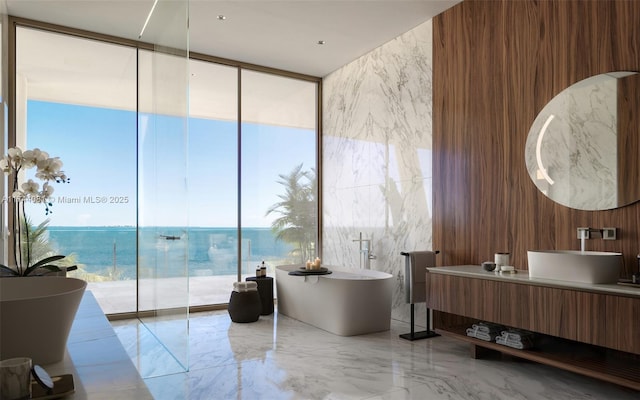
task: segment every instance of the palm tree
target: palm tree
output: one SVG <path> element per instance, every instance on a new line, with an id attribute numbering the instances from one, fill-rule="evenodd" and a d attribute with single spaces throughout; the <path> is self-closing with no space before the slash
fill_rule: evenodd
<path id="1" fill-rule="evenodd" d="M 29 217 L 20 218 L 20 225 L 25 228 L 20 231 L 21 246 L 17 247 L 21 250 L 21 256 L 20 260 L 25 260 L 28 264 L 23 273 L 24 275 L 35 274 L 44 274 L 48 272 L 58 272 L 65 267 L 67 271 L 71 271 L 77 268 L 74 255 L 66 256 L 56 255 L 48 239 L 47 228 L 50 221 L 48 218 L 35 227 Z M 20 275 L 20 273 L 3 265 L 0 265 L 0 275 Z"/>
<path id="2" fill-rule="evenodd" d="M 272 232 L 276 235 L 276 239 L 292 244 L 297 247 L 290 253 L 298 258 L 302 264 L 307 260 L 315 258 L 315 247 L 317 236 L 317 202 L 316 198 L 317 188 L 316 174 L 313 168 L 309 171 L 302 171 L 303 164 L 299 164 L 288 174 L 280 174 L 277 182 L 285 187 L 285 193 L 277 196 L 283 200 L 271 206 L 266 212 L 267 216 L 273 213 L 280 215 L 272 223 Z"/>

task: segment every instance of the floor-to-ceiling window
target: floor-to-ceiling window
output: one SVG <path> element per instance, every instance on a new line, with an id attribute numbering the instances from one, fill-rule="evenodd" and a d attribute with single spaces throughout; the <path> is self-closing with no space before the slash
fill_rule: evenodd
<path id="1" fill-rule="evenodd" d="M 69 184 L 56 185 L 50 214 L 46 216 L 42 204 L 27 204 L 27 215 L 35 229 L 40 225 L 46 228 L 43 252 L 67 255 L 68 264 L 77 264 L 79 268 L 72 274 L 88 281 L 90 286 L 109 281 L 110 295 L 98 298 L 105 311 L 116 312 L 134 311 L 136 307 L 136 219 L 136 52 L 134 48 L 30 28 L 18 27 L 16 33 L 16 144 L 23 149 L 39 148 L 62 160 L 63 167 L 70 179 Z"/>
<path id="2" fill-rule="evenodd" d="M 317 233 L 316 124 L 316 85 L 305 81 L 249 70 L 242 70 L 241 172 L 242 176 L 241 191 L 241 220 L 242 236 L 251 247 L 243 247 L 243 259 L 250 261 L 243 265 L 243 273 L 250 274 L 253 268 L 264 260 L 268 267 L 279 264 L 303 263 L 316 258 Z"/>
<path id="3" fill-rule="evenodd" d="M 190 282 L 193 289 L 192 304 L 197 305 L 224 303 L 228 301 L 232 284 L 236 279 L 238 261 L 237 254 L 238 238 L 237 231 L 238 199 L 237 184 L 238 142 L 237 138 L 238 110 L 237 104 L 238 98 L 238 69 L 234 67 L 196 60 L 191 60 L 190 98 L 189 179 L 193 188 L 189 197 L 190 223 L 190 241 L 189 258 L 191 278 Z"/>
<path id="4" fill-rule="evenodd" d="M 190 104 L 189 179 L 193 184 L 190 193 L 190 258 L 192 305 L 228 302 L 232 282 L 255 274 L 256 268 L 264 263 L 272 277 L 274 265 L 300 262 L 307 258 L 314 258 L 317 241 L 317 188 L 316 181 L 317 115 L 317 82 L 308 81 L 199 60 L 191 60 Z"/>
<path id="5" fill-rule="evenodd" d="M 71 255 L 69 260 L 80 267 L 71 273 L 89 281 L 89 286 L 106 314 L 136 312 L 140 277 L 165 273 L 170 278 L 172 257 L 186 257 L 189 280 L 189 305 L 196 306 L 227 303 L 233 282 L 255 273 L 255 267 L 264 261 L 271 276 L 276 264 L 298 262 L 316 256 L 318 227 L 317 220 L 317 103 L 319 80 L 248 69 L 240 63 L 215 63 L 203 57 L 189 61 L 189 128 L 185 180 L 168 182 L 176 196 L 167 198 L 168 207 L 152 211 L 139 197 L 155 195 L 138 187 L 136 168 L 144 164 L 138 148 L 148 124 L 170 124 L 160 115 L 149 120 L 139 106 L 141 52 L 129 42 L 117 44 L 30 27 L 16 28 L 16 144 L 26 148 L 39 147 L 61 158 L 72 183 L 56 187 L 52 215 L 46 215 L 34 205 L 28 209 L 34 226 L 48 219 L 45 236 L 52 252 Z M 147 255 L 138 240 L 140 214 L 173 228 L 155 232 L 154 251 L 156 268 L 151 271 L 140 260 Z M 169 179 L 170 167 L 157 180 Z"/>

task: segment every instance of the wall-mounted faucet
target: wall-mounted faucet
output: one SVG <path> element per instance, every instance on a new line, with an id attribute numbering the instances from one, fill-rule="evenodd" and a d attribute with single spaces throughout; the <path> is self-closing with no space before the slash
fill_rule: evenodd
<path id="1" fill-rule="evenodd" d="M 370 260 L 376 259 L 376 256 L 372 252 L 371 239 L 362 239 L 362 231 L 359 234 L 359 239 L 354 239 L 353 242 L 359 242 L 359 267 L 363 269 L 363 258 L 364 260 L 364 269 L 370 269 Z"/>
<path id="2" fill-rule="evenodd" d="M 616 240 L 616 228 L 606 228 L 598 229 L 586 227 L 578 227 L 577 230 L 577 238 L 580 239 L 580 251 L 584 252 L 586 247 L 586 240 L 594 238 L 594 236 L 600 238 L 604 240 Z"/>

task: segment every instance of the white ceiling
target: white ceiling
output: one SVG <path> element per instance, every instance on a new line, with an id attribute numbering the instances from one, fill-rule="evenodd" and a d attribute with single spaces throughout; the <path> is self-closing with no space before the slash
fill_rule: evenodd
<path id="1" fill-rule="evenodd" d="M 393 0 L 389 1 L 363 0 L 339 1 L 334 0 L 244 1 L 191 0 L 189 4 L 189 49 L 194 52 L 320 77 L 324 76 L 424 22 L 462 0 Z M 6 0 L 9 15 L 32 19 L 129 39 L 137 40 L 154 0 Z M 176 2 L 161 1 L 157 9 L 175 6 Z M 217 15 L 224 15 L 226 20 L 218 20 Z M 319 40 L 324 40 L 327 44 L 317 45 Z M 145 41 L 149 32 L 141 40 Z"/>

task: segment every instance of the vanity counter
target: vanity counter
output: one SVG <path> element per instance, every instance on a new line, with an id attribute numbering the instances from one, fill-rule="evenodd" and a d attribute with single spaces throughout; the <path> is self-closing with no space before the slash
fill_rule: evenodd
<path id="1" fill-rule="evenodd" d="M 491 272 L 483 270 L 481 266 L 475 265 L 462 265 L 458 266 L 432 267 L 426 269 L 431 273 L 451 275 L 464 277 L 475 278 L 530 285 L 582 291 L 603 294 L 608 294 L 629 297 L 640 298 L 640 284 L 636 287 L 632 286 L 616 284 L 591 284 L 576 282 L 534 278 L 529 277 L 528 271 L 524 270 L 517 270 L 517 273 L 501 273 Z"/>
<path id="2" fill-rule="evenodd" d="M 52 376 L 67 374 L 72 374 L 74 379 L 75 392 L 65 399 L 153 399 L 152 395 L 120 342 L 113 329 L 91 292 L 87 290 L 84 294 L 69 335 L 66 352 L 62 361 L 56 363 L 42 366 Z"/>
<path id="3" fill-rule="evenodd" d="M 575 372 L 631 388 L 640 390 L 640 324 L 640 288 L 613 284 L 587 284 L 534 278 L 530 278 L 527 271 L 521 270 L 514 274 L 489 272 L 476 265 L 426 268 L 426 306 L 433 310 L 434 328 L 441 333 L 450 335 L 471 344 L 472 357 L 478 357 L 487 349 L 501 352 Z M 520 350 L 466 336 L 466 329 L 479 321 L 486 321 L 513 328 L 534 332 L 543 339 L 533 350 Z"/>

